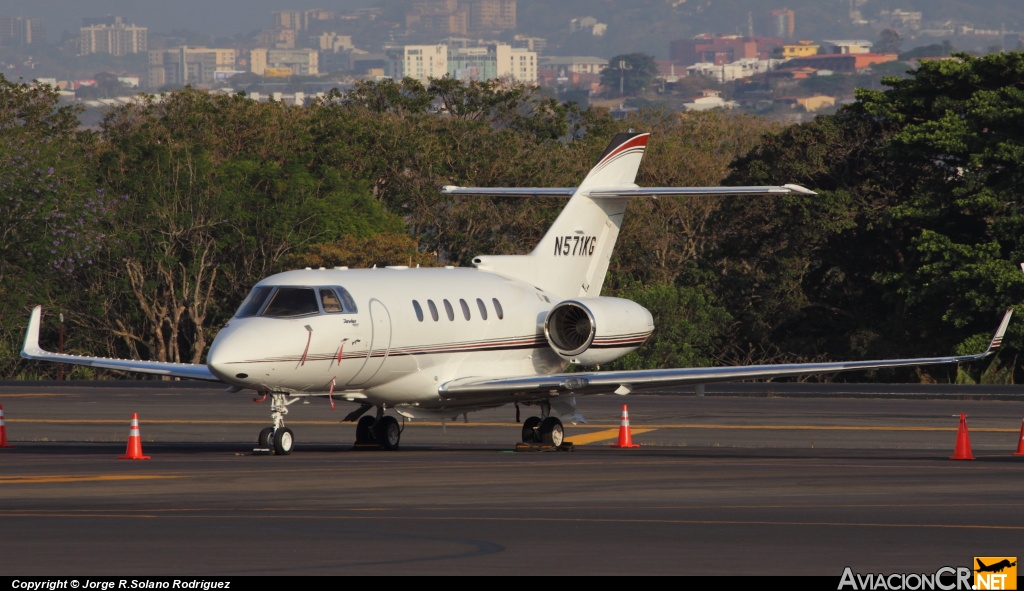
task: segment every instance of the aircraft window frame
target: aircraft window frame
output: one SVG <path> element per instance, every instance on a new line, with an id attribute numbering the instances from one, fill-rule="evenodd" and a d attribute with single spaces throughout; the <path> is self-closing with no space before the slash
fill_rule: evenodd
<path id="1" fill-rule="evenodd" d="M 496 314 L 499 320 L 503 320 L 504 315 L 502 306 L 497 298 L 492 298 L 492 302 L 494 306 Z"/>
<path id="2" fill-rule="evenodd" d="M 259 316 L 271 318 L 294 318 L 321 314 L 320 303 L 316 287 L 310 286 L 276 286 L 274 292 L 268 299 Z M 304 302 L 297 302 L 307 308 L 302 308 L 295 302 L 283 301 L 280 313 L 275 310 L 271 313 L 273 308 L 278 302 L 279 297 L 287 298 L 289 293 L 296 295 L 300 292 L 307 292 L 312 297 Z M 308 309 L 311 302 L 316 309 Z M 289 305 L 293 309 L 288 309 Z"/>
<path id="3" fill-rule="evenodd" d="M 450 321 L 454 321 L 455 318 L 454 309 L 448 299 L 443 299 L 443 304 L 445 309 L 446 315 Z"/>
<path id="4" fill-rule="evenodd" d="M 413 300 L 412 302 L 415 313 L 418 321 L 423 322 L 424 320 L 424 314 L 422 308 L 417 300 Z"/>
<path id="5" fill-rule="evenodd" d="M 430 313 L 432 318 L 435 322 L 439 321 L 439 315 L 438 310 L 433 300 L 429 299 L 428 298 L 427 302 Z"/>
<path id="6" fill-rule="evenodd" d="M 465 320 L 470 321 L 471 319 L 471 315 L 469 306 L 465 300 L 460 298 L 459 301 Z"/>
<path id="7" fill-rule="evenodd" d="M 259 315 L 271 294 L 272 294 L 275 288 L 274 286 L 256 286 L 255 285 L 239 307 L 235 314 L 236 318 L 254 317 Z"/>
<path id="8" fill-rule="evenodd" d="M 488 314 L 487 311 L 486 306 L 482 299 L 476 297 L 476 301 L 482 318 L 485 322 L 488 318 Z"/>

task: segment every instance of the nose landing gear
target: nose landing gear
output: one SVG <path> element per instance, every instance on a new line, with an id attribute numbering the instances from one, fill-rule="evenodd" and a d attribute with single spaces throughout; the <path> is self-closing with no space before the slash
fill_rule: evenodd
<path id="1" fill-rule="evenodd" d="M 287 406 L 298 401 L 298 397 L 288 400 L 287 394 L 273 393 L 271 403 L 273 427 L 267 427 L 260 431 L 257 444 L 254 453 L 282 455 L 290 455 L 293 449 L 295 439 L 292 430 L 284 426 L 284 417 L 288 412 Z"/>

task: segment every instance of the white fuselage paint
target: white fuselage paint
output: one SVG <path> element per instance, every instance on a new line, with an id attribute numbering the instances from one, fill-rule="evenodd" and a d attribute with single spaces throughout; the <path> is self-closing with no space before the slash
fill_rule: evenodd
<path id="1" fill-rule="evenodd" d="M 543 327 L 546 314 L 561 298 L 526 283 L 481 270 L 466 268 L 382 268 L 378 269 L 328 269 L 289 271 L 262 280 L 258 286 L 341 286 L 351 294 L 359 310 L 355 313 L 320 314 L 288 318 L 252 317 L 232 319 L 218 334 L 206 359 L 212 372 L 227 383 L 242 387 L 296 395 L 323 394 L 333 390 L 337 397 L 391 407 L 402 403 L 429 410 L 459 408 L 459 401 L 441 399 L 437 387 L 455 378 L 542 375 L 563 371 L 567 365 L 547 344 Z M 424 318 L 418 320 L 413 301 L 419 302 Z M 432 318 L 428 301 L 437 308 L 438 320 Z M 466 406 L 486 406 L 488 402 L 477 399 Z M 500 319 L 493 300 L 500 302 L 504 316 Z M 485 305 L 487 318 L 482 317 L 477 299 Z M 460 301 L 464 299 L 470 312 L 468 321 Z M 448 316 L 445 300 L 452 306 L 453 320 Z M 492 403 L 512 402 L 507 397 Z"/>

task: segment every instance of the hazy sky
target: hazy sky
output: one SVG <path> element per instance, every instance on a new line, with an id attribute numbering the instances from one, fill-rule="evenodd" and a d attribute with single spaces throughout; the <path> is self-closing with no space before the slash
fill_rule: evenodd
<path id="1" fill-rule="evenodd" d="M 59 40 L 62 32 L 66 29 L 77 34 L 82 18 L 110 14 L 124 16 L 129 22 L 150 28 L 151 33 L 166 32 L 182 28 L 213 34 L 227 36 L 269 27 L 271 23 L 271 12 L 283 9 L 323 8 L 340 12 L 347 9 L 374 5 L 374 0 L 0 0 L 0 16 L 43 17 L 48 40 L 52 42 Z"/>

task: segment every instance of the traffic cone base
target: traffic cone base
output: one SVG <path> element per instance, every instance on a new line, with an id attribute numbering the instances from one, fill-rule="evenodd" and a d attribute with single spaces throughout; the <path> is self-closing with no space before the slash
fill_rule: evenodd
<path id="1" fill-rule="evenodd" d="M 1020 435 L 1018 439 L 1018 446 L 1017 451 L 1012 455 L 1019 456 L 1024 455 L 1024 419 L 1022 419 L 1022 424 L 1021 431 Z M 2 409 L 0 409 L 0 414 L 2 414 Z"/>
<path id="2" fill-rule="evenodd" d="M 974 460 L 975 458 L 972 453 L 970 443 L 965 413 L 961 413 L 954 455 L 949 458 L 953 460 Z"/>
<path id="3" fill-rule="evenodd" d="M 120 457 L 117 459 L 142 460 L 149 460 L 151 456 L 143 456 L 142 451 L 141 438 L 139 429 L 137 413 L 133 413 L 126 452 L 126 455 Z"/>
<path id="4" fill-rule="evenodd" d="M 628 409 L 627 405 L 623 405 L 617 444 L 610 447 L 615 448 L 637 448 L 641 445 L 632 443 L 631 431 L 628 414 Z"/>
<path id="5" fill-rule="evenodd" d="M 8 444 L 7 440 L 3 409 L 2 405 L 0 405 L 0 448 L 8 448 L 13 446 Z"/>

